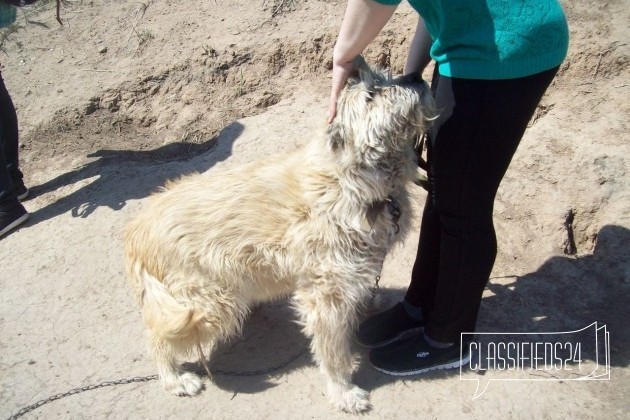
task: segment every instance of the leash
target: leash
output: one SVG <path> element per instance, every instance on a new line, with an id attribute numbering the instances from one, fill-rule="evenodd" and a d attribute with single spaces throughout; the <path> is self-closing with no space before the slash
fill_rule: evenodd
<path id="1" fill-rule="evenodd" d="M 380 288 L 379 283 L 381 278 L 380 274 L 382 271 L 382 265 L 378 275 L 376 275 L 375 280 L 375 284 L 371 291 L 371 295 L 369 303 L 369 306 L 373 306 L 375 299 Z"/>
<path id="2" fill-rule="evenodd" d="M 382 212 L 385 208 L 389 212 L 391 216 L 396 229 L 395 234 L 400 233 L 400 228 L 399 221 L 402 214 L 402 210 L 399 202 L 394 197 L 390 196 L 387 199 L 373 203 L 367 211 L 367 216 L 372 228 L 380 212 Z M 369 305 L 373 305 L 377 294 L 380 287 L 379 283 L 381 279 L 381 275 L 384 262 L 382 262 L 378 273 L 375 277 L 375 284 L 371 291 L 371 295 Z"/>
<path id="3" fill-rule="evenodd" d="M 428 174 L 428 161 L 422 157 L 423 152 L 428 135 L 427 133 L 424 133 L 418 137 L 416 149 L 418 160 L 418 167 Z M 430 183 L 426 175 L 422 174 L 417 171 L 413 182 L 417 185 L 428 191 L 430 190 Z"/>
<path id="4" fill-rule="evenodd" d="M 40 400 L 33 404 L 23 408 L 8 418 L 8 420 L 15 420 L 36 409 L 42 406 L 55 401 L 77 394 L 96 389 L 125 384 L 148 382 L 159 379 L 159 375 L 149 375 L 151 376 L 136 377 L 103 382 L 98 384 L 75 388 L 69 391 L 57 394 L 44 399 Z"/>
<path id="5" fill-rule="evenodd" d="M 159 379 L 159 375 L 155 374 L 154 375 L 142 376 L 101 382 L 101 383 L 89 385 L 72 389 L 66 392 L 56 394 L 36 402 L 19 410 L 8 418 L 8 420 L 16 420 L 28 413 L 49 403 L 74 395 L 89 391 L 113 386 L 149 382 Z M 308 348 L 303 349 L 281 364 L 269 368 L 253 371 L 230 371 L 216 370 L 212 373 L 219 375 L 238 377 L 244 377 L 268 375 L 284 368 L 299 358 L 307 352 Z"/>

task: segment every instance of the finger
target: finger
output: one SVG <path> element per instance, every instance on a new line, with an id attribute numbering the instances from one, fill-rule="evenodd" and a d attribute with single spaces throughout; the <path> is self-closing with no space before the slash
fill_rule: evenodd
<path id="1" fill-rule="evenodd" d="M 333 121 L 336 116 L 336 108 L 335 110 L 332 106 L 331 108 L 329 108 L 327 119 L 327 124 L 331 125 Z"/>
<path id="2" fill-rule="evenodd" d="M 336 116 L 337 106 L 337 101 L 339 94 L 338 90 L 337 90 L 333 88 L 333 90 L 330 97 L 329 104 L 328 115 L 328 117 L 327 121 L 330 125 Z"/>
<path id="3" fill-rule="evenodd" d="M 333 73 L 331 91 L 329 103 L 328 120 L 329 125 L 333 121 L 336 115 L 337 106 L 337 102 L 342 90 L 345 85 L 347 79 L 350 72 L 348 68 L 339 67 L 333 70 Z"/>

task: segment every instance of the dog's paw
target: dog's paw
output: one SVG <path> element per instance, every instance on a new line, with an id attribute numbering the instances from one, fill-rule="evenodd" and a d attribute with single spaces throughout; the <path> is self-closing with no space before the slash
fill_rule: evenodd
<path id="1" fill-rule="evenodd" d="M 203 388 L 203 384 L 201 378 L 196 375 L 192 373 L 187 372 L 177 376 L 177 379 L 170 383 L 165 385 L 166 390 L 172 394 L 178 396 L 193 396 L 198 394 Z"/>
<path id="2" fill-rule="evenodd" d="M 346 412 L 353 413 L 361 413 L 370 410 L 371 406 L 369 399 L 369 393 L 357 386 L 352 386 L 354 387 L 344 389 L 341 387 L 334 387 L 336 390 L 329 389 L 329 392 L 331 401 L 335 407 Z"/>

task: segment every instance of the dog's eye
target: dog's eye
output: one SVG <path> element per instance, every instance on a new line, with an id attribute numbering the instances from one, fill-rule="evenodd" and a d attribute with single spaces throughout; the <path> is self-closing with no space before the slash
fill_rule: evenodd
<path id="1" fill-rule="evenodd" d="M 373 86 L 366 87 L 366 101 L 369 102 L 373 101 L 380 93 L 382 89 L 382 87 L 378 85 L 371 85 Z"/>

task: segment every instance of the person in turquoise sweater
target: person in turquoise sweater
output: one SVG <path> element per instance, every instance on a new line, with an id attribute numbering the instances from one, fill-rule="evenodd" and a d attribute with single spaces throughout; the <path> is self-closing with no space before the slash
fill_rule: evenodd
<path id="1" fill-rule="evenodd" d="M 493 208 L 496 192 L 529 122 L 538 104 L 566 56 L 568 47 L 568 25 L 558 0 L 408 0 L 420 16 L 405 67 L 405 74 L 421 73 L 432 59 L 436 64 L 431 86 L 440 114 L 428 134 L 427 151 L 429 188 L 422 217 L 418 249 L 408 288 L 402 301 L 390 308 L 365 320 L 359 327 L 356 338 L 359 344 L 372 349 L 368 358 L 374 368 L 391 375 L 414 375 L 437 369 L 457 368 L 468 362 L 470 355 L 466 345 L 475 329 L 483 291 L 488 281 L 497 254 L 497 241 L 493 224 Z M 380 32 L 391 17 L 401 0 L 349 0 L 333 54 L 332 82 L 329 110 L 329 124 L 335 118 L 337 97 L 353 69 L 353 61 Z"/>

